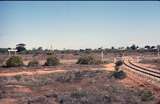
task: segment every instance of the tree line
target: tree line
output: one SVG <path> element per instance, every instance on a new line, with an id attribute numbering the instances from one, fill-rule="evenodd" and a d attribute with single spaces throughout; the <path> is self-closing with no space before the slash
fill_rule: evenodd
<path id="1" fill-rule="evenodd" d="M 64 49 L 62 50 L 54 49 L 54 52 L 59 53 L 76 53 L 74 54 L 83 53 L 97 52 L 101 52 L 103 50 L 105 52 L 113 52 L 126 51 L 133 52 L 131 51 L 144 52 L 156 52 L 160 47 L 155 46 L 145 45 L 144 47 L 140 47 L 137 45 L 133 44 L 130 46 L 124 47 L 120 47 L 116 48 L 112 46 L 111 48 L 105 48 L 99 47 L 101 48 L 93 49 L 89 48 L 76 50 L 70 49 Z M 53 52 L 53 50 L 49 49 L 43 49 L 43 47 L 39 46 L 38 48 L 28 49 L 26 49 L 26 44 L 22 43 L 18 44 L 17 43 L 16 48 L 18 53 L 23 54 L 31 54 L 46 53 Z M 8 53 L 8 49 L 12 49 L 10 48 L 0 48 L 0 53 Z"/>

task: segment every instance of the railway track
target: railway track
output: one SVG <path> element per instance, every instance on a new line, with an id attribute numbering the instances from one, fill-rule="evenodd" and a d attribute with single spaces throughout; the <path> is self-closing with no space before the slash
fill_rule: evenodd
<path id="1" fill-rule="evenodd" d="M 152 79 L 156 79 L 156 80 L 160 81 L 160 72 L 153 69 L 150 69 L 139 66 L 134 64 L 128 59 L 126 60 L 124 60 L 124 65 L 131 69 L 132 70 L 143 75 L 148 77 Z"/>

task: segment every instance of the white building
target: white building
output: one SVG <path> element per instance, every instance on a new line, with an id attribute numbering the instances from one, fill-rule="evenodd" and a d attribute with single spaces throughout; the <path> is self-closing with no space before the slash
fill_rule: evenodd
<path id="1" fill-rule="evenodd" d="M 17 49 L 13 48 L 9 49 L 8 48 L 9 55 L 10 57 L 13 52 L 13 55 L 16 55 Z"/>

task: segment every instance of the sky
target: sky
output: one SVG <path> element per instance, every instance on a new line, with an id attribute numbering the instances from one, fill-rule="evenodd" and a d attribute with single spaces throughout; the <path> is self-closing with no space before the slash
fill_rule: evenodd
<path id="1" fill-rule="evenodd" d="M 160 44 L 160 1 L 98 1 L 0 1 L 0 47 L 2 48 L 9 47 L 13 48 L 19 43 L 25 43 L 28 49 L 36 48 L 40 46 L 44 48 L 49 48 L 51 44 L 54 49 L 72 49 L 97 48 L 101 47 L 108 48 L 113 47 L 128 46 L 134 44 L 141 46 L 148 45 L 155 45 Z"/>

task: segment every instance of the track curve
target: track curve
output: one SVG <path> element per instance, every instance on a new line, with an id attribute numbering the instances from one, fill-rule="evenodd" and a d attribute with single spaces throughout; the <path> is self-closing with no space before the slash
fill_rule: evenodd
<path id="1" fill-rule="evenodd" d="M 136 71 L 143 73 L 143 74 L 151 76 L 159 79 L 160 81 L 160 72 L 154 71 L 155 70 L 150 70 L 146 68 L 133 64 L 128 58 L 126 63 L 126 59 L 124 62 L 124 65 Z"/>
<path id="2" fill-rule="evenodd" d="M 133 63 L 129 60 L 128 61 L 129 63 L 134 66 L 138 68 L 140 68 L 149 72 L 155 73 L 156 74 L 160 74 L 160 72 L 156 71 L 146 68 L 139 66 Z M 155 68 L 155 70 L 156 70 L 156 69 Z"/>

